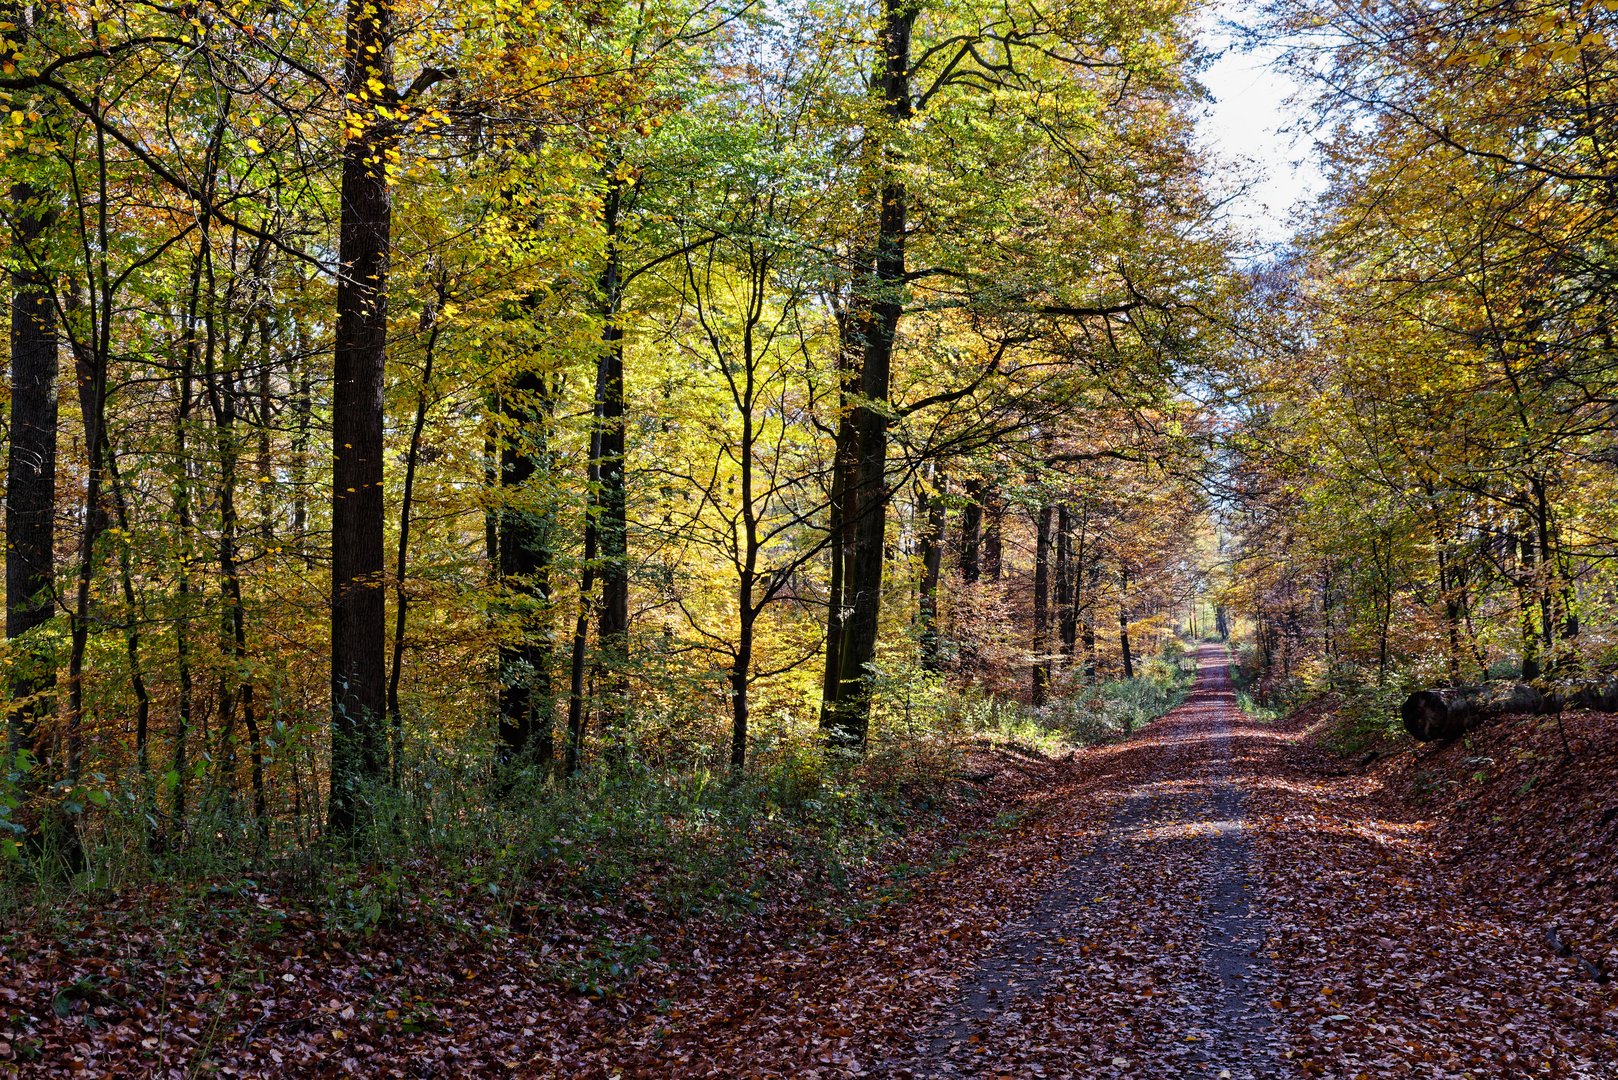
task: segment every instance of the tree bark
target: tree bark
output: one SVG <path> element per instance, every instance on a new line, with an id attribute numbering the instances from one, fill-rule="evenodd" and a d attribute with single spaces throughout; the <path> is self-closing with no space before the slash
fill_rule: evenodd
<path id="1" fill-rule="evenodd" d="M 49 273 L 40 265 L 37 246 L 51 217 L 41 203 L 41 194 L 28 184 L 17 184 L 10 190 L 14 222 L 10 314 L 10 402 L 7 451 L 6 532 L 6 635 L 12 649 L 7 745 L 12 754 L 21 749 L 42 757 L 37 741 L 40 721 L 52 712 L 57 667 L 49 649 L 23 640 L 50 620 L 55 612 L 54 555 L 59 358 L 54 300 Z"/>
<path id="2" fill-rule="evenodd" d="M 970 479 L 965 482 L 964 493 L 968 501 L 963 509 L 959 545 L 959 563 L 963 581 L 968 584 L 977 582 L 981 576 L 980 546 L 982 531 L 982 506 L 981 502 L 982 486 L 980 480 Z"/>
<path id="3" fill-rule="evenodd" d="M 1127 566 L 1121 566 L 1119 577 L 1119 605 L 1118 610 L 1120 647 L 1123 678 L 1131 680 L 1134 676 L 1134 667 L 1129 632 L 1130 616 L 1128 602 L 1128 590 L 1129 572 Z"/>
<path id="4" fill-rule="evenodd" d="M 1618 677 L 1609 677 L 1573 689 L 1565 693 L 1547 693 L 1523 682 L 1501 682 L 1454 688 L 1423 690 L 1412 693 L 1401 706 L 1401 717 L 1408 733 L 1422 742 L 1452 740 L 1490 720 L 1513 714 L 1544 715 L 1570 709 L 1588 709 L 1606 712 L 1618 712 Z"/>
<path id="5" fill-rule="evenodd" d="M 855 445 L 852 408 L 850 404 L 859 370 L 859 348 L 856 311 L 846 308 L 838 313 L 839 340 L 838 363 L 840 412 L 834 440 L 834 452 L 828 511 L 828 606 L 820 726 L 829 731 L 836 703 L 841 669 L 840 664 L 843 622 L 847 614 L 845 584 L 848 557 L 853 545 L 851 527 L 857 512 L 853 502 L 857 476 L 857 451 Z"/>
<path id="6" fill-rule="evenodd" d="M 1037 512 L 1033 609 L 1034 629 L 1032 677 L 1032 701 L 1037 708 L 1048 703 L 1051 672 L 1049 657 L 1049 620 L 1050 565 L 1053 507 L 1047 503 Z"/>
<path id="7" fill-rule="evenodd" d="M 603 321 L 602 364 L 598 471 L 600 570 L 601 593 L 597 632 L 598 660 L 601 670 L 601 727 L 604 735 L 621 743 L 626 733 L 622 729 L 628 705 L 628 588 L 626 435 L 624 381 L 624 335 L 620 320 L 623 291 L 619 237 L 624 185 L 615 175 L 610 179 L 602 212 L 608 257 L 599 282 Z"/>
<path id="8" fill-rule="evenodd" d="M 931 492 L 924 486 L 918 486 L 918 514 L 923 520 L 922 555 L 922 571 L 918 601 L 918 609 L 921 664 L 925 670 L 936 672 L 941 668 L 941 641 L 938 596 L 946 529 L 946 510 L 944 494 L 947 484 L 944 468 L 934 464 L 930 469 Z"/>
<path id="9" fill-rule="evenodd" d="M 844 585 L 848 614 L 842 626 L 836 701 L 823 727 L 829 740 L 862 750 L 868 737 L 872 664 L 875 658 L 880 618 L 887 500 L 886 477 L 888 414 L 891 368 L 898 325 L 903 312 L 908 192 L 893 162 L 884 159 L 877 209 L 878 228 L 869 316 L 862 328 L 861 398 L 852 415 L 858 457 L 855 498 L 859 509 L 852 524 L 853 544 Z M 918 9 L 906 0 L 884 0 L 879 77 L 885 115 L 890 122 L 901 125 L 913 111 L 909 87 L 911 31 Z"/>
<path id="10" fill-rule="evenodd" d="M 405 471 L 399 511 L 399 532 L 394 580 L 395 619 L 386 697 L 392 766 L 391 779 L 397 786 L 401 775 L 403 746 L 403 724 L 400 694 L 409 604 L 407 581 L 415 481 L 426 422 L 431 402 L 433 371 L 440 328 L 435 314 L 446 298 L 441 287 L 433 304 L 423 311 L 422 322 L 427 334 L 411 432 L 405 458 Z"/>
<path id="11" fill-rule="evenodd" d="M 1077 644 L 1077 623 L 1078 583 L 1076 570 L 1080 553 L 1075 551 L 1073 532 L 1073 515 L 1064 503 L 1058 509 L 1056 540 L 1056 566 L 1055 599 L 1059 625 L 1060 654 L 1064 665 L 1071 664 Z"/>
<path id="12" fill-rule="evenodd" d="M 1005 506 L 997 489 L 992 487 L 987 490 L 983 518 L 982 568 L 984 576 L 991 581 L 1000 581 L 1003 574 L 1003 524 Z"/>
<path id="13" fill-rule="evenodd" d="M 500 402 L 505 428 L 501 445 L 499 536 L 497 545 L 501 582 L 517 601 L 519 637 L 499 647 L 500 695 L 499 745 L 502 764 L 548 769 L 554 757 L 553 647 L 550 620 L 550 570 L 556 529 L 547 491 L 536 495 L 532 489 L 535 478 L 550 480 L 550 425 L 555 402 L 548 379 L 539 373 L 525 368 L 501 394 Z"/>
<path id="14" fill-rule="evenodd" d="M 1538 678 L 1542 672 L 1540 639 L 1534 582 L 1536 575 L 1535 545 L 1532 535 L 1525 533 L 1519 537 L 1520 549 L 1517 583 L 1520 629 L 1522 645 L 1521 672 L 1524 681 Z"/>
<path id="15" fill-rule="evenodd" d="M 391 206 L 386 161 L 394 137 L 375 112 L 392 80 L 389 61 L 391 4 L 386 0 L 348 0 L 345 83 L 357 130 L 350 133 L 343 154 L 334 362 L 331 665 L 332 722 L 329 824 L 333 834 L 349 834 L 361 823 L 363 787 L 383 781 L 387 772 L 385 666 L 383 447 L 388 272 L 391 236 Z"/>

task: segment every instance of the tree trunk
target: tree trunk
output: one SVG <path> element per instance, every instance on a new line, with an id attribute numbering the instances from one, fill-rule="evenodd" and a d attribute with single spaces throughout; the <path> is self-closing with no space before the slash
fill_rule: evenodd
<path id="1" fill-rule="evenodd" d="M 390 82 L 390 0 L 348 0 L 345 81 L 353 130 L 344 146 L 340 206 L 339 268 L 334 356 L 331 665 L 332 723 L 329 825 L 335 834 L 349 834 L 361 823 L 362 787 L 384 781 L 387 772 L 385 662 L 383 447 L 388 268 L 390 252 L 391 210 L 386 161 L 395 139 L 376 111 Z"/>
<path id="2" fill-rule="evenodd" d="M 293 398 L 294 428 L 292 443 L 292 473 L 293 495 L 292 541 L 296 553 L 306 567 L 311 562 L 307 537 L 308 523 L 308 500 L 306 492 L 308 471 L 312 402 L 312 390 L 309 358 L 303 332 L 300 328 L 298 339 L 298 361 L 297 387 Z"/>
<path id="3" fill-rule="evenodd" d="M 947 482 L 944 468 L 934 465 L 930 470 L 931 491 L 925 486 L 918 486 L 918 514 L 924 522 L 922 545 L 922 572 L 918 602 L 921 663 L 925 670 L 936 672 L 941 668 L 941 637 L 939 623 L 938 593 L 945 540 L 946 519 L 945 492 Z"/>
<path id="4" fill-rule="evenodd" d="M 565 775 L 573 776 L 581 766 L 585 728 L 585 674 L 590 615 L 596 602 L 594 594 L 599 551 L 598 517 L 593 495 L 588 501 L 583 523 L 583 550 L 577 614 L 571 643 L 567 735 L 564 764 Z M 603 383 L 608 373 L 606 365 L 598 364 L 587 468 L 588 487 L 597 492 L 600 486 L 601 436 L 600 410 L 606 392 Z"/>
<path id="5" fill-rule="evenodd" d="M 864 322 L 861 373 L 861 399 L 852 414 L 858 458 L 855 497 L 858 510 L 852 525 L 853 543 L 844 584 L 848 613 L 842 627 L 837 698 L 824 726 L 828 738 L 841 745 L 864 749 L 869 727 L 871 666 L 875 659 L 880 617 L 887 499 L 886 476 L 889 389 L 894 345 L 903 307 L 908 192 L 894 163 L 884 154 L 884 176 L 879 188 L 878 227 L 869 318 Z M 887 118 L 897 124 L 907 120 L 912 112 L 909 85 L 911 29 L 918 10 L 906 0 L 884 0 L 879 80 Z"/>
<path id="6" fill-rule="evenodd" d="M 1051 672 L 1049 658 L 1049 620 L 1050 562 L 1053 509 L 1048 503 L 1038 511 L 1036 519 L 1036 538 L 1033 607 L 1034 630 L 1032 676 L 1032 701 L 1036 707 L 1047 704 Z"/>
<path id="7" fill-rule="evenodd" d="M 603 734 L 621 744 L 626 734 L 623 725 L 628 705 L 628 587 L 626 441 L 624 382 L 624 336 L 620 320 L 623 290 L 618 242 L 624 188 L 614 168 L 604 203 L 604 229 L 607 245 L 607 258 L 599 286 L 603 309 L 603 340 L 601 389 L 599 462 L 598 467 L 600 571 L 601 593 L 597 632 L 598 662 L 601 668 L 601 723 Z"/>
<path id="8" fill-rule="evenodd" d="M 44 756 L 38 742 L 38 723 L 52 712 L 57 667 L 51 648 L 36 641 L 20 641 L 48 622 L 54 614 L 54 536 L 58 410 L 58 348 L 53 290 L 49 273 L 38 265 L 39 253 L 34 250 L 50 219 L 40 202 L 40 194 L 27 184 L 16 184 L 11 191 L 14 223 L 10 313 L 10 392 L 5 513 L 6 545 L 6 636 L 12 647 L 7 749 Z"/>
<path id="9" fill-rule="evenodd" d="M 981 575 L 980 549 L 982 521 L 981 484 L 978 480 L 970 479 L 965 482 L 964 491 L 968 501 L 963 509 L 959 545 L 959 563 L 963 581 L 969 584 L 977 582 Z"/>
<path id="10" fill-rule="evenodd" d="M 526 368 L 503 391 L 499 399 L 505 428 L 501 444 L 499 535 L 497 546 L 501 583 L 515 599 L 518 616 L 518 640 L 501 645 L 499 652 L 500 690 L 499 746 L 502 764 L 549 769 L 554 756 L 553 642 L 551 633 L 550 576 L 555 530 L 549 491 L 533 492 L 535 477 L 547 485 L 551 478 L 550 431 L 555 402 L 548 378 Z"/>
<path id="11" fill-rule="evenodd" d="M 1546 693 L 1524 682 L 1489 683 L 1473 686 L 1418 691 L 1408 696 L 1401 708 L 1401 717 L 1408 733 L 1420 741 L 1426 742 L 1456 739 L 1484 722 L 1513 714 L 1541 715 L 1560 712 L 1566 709 L 1588 709 L 1605 712 L 1618 712 L 1618 677 L 1609 677 L 1573 689 L 1565 693 Z"/>
<path id="12" fill-rule="evenodd" d="M 1535 545 L 1532 535 L 1525 533 L 1520 536 L 1520 556 L 1517 579 L 1520 627 L 1522 647 L 1521 675 L 1524 680 L 1534 680 L 1542 674 L 1540 640 L 1534 583 L 1536 575 Z"/>
<path id="13" fill-rule="evenodd" d="M 137 781 L 139 786 L 139 809 L 142 815 L 152 815 L 154 808 L 150 781 L 149 732 L 151 697 L 145 678 L 137 594 L 134 587 L 134 569 L 131 551 L 132 541 L 128 500 L 116 457 L 109 442 L 105 451 L 111 492 L 119 529 L 119 578 L 126 611 L 124 630 L 126 653 L 130 667 L 131 689 L 136 698 L 135 739 Z M 144 830 L 147 842 L 151 840 L 150 829 Z"/>
<path id="14" fill-rule="evenodd" d="M 1058 615 L 1061 663 L 1071 665 L 1077 642 L 1077 608 L 1078 593 L 1073 529 L 1073 516 L 1065 504 L 1058 508 L 1056 539 L 1056 565 L 1055 602 Z"/>
<path id="15" fill-rule="evenodd" d="M 1003 542 L 1002 537 L 1005 508 L 997 489 L 991 487 L 987 493 L 984 513 L 982 570 L 989 581 L 1000 581 L 1003 573 Z"/>
<path id="16" fill-rule="evenodd" d="M 733 772 L 739 774 L 745 765 L 749 724 L 749 689 L 755 634 L 755 617 L 752 596 L 754 582 L 752 572 L 744 570 L 738 583 L 741 602 L 738 641 L 730 672 L 732 711 L 732 731 L 730 765 Z"/>
<path id="17" fill-rule="evenodd" d="M 424 430 L 431 401 L 433 370 L 440 329 L 436 316 L 438 307 L 445 301 L 444 289 L 440 288 L 433 304 L 422 313 L 422 324 L 427 333 L 423 356 L 423 366 L 417 394 L 415 412 L 405 458 L 405 471 L 399 513 L 399 532 L 394 580 L 395 604 L 395 620 L 386 696 L 392 766 L 391 780 L 396 786 L 401 779 L 403 744 L 403 727 L 400 691 L 409 602 L 407 582 L 415 482 Z"/>
<path id="18" fill-rule="evenodd" d="M 219 764 L 227 785 L 235 785 L 234 719 L 239 707 L 248 736 L 251 785 L 256 819 L 262 837 L 269 826 L 264 780 L 262 747 L 251 680 L 246 673 L 248 657 L 243 596 L 238 555 L 240 516 L 237 505 L 237 469 L 241 447 L 236 433 L 237 399 L 234 372 L 216 373 L 213 362 L 215 350 L 211 342 L 205 352 L 205 384 L 219 434 L 220 456 L 220 530 L 219 558 L 222 595 L 226 604 L 227 653 L 234 662 L 222 673 L 219 699 L 221 720 Z"/>
<path id="19" fill-rule="evenodd" d="M 1130 616 L 1128 602 L 1128 586 L 1129 574 L 1127 566 L 1120 567 L 1119 584 L 1119 606 L 1118 610 L 1120 647 L 1123 678 L 1131 680 L 1134 676 L 1134 667 L 1129 632 Z"/>
<path id="20" fill-rule="evenodd" d="M 848 558 L 853 546 L 851 526 L 858 513 L 853 503 L 857 478 L 857 454 L 851 402 L 859 369 L 857 320 L 854 311 L 846 309 L 838 314 L 839 339 L 838 366 L 840 385 L 840 413 L 834 441 L 834 453 L 828 511 L 828 606 L 820 724 L 823 730 L 829 730 L 835 709 L 841 668 L 840 664 L 843 623 L 847 614 L 845 584 Z"/>

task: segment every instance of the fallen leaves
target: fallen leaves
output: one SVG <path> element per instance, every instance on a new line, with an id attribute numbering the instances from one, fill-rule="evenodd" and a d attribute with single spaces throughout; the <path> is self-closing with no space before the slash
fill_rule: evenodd
<path id="1" fill-rule="evenodd" d="M 1516 721 L 1475 734 L 1476 746 L 1383 757 L 1370 772 L 1349 770 L 1318 747 L 1319 715 L 1265 727 L 1237 714 L 1215 680 L 1188 706 L 1123 743 L 1000 772 L 986 800 L 905 838 L 853 888 L 866 902 L 827 914 L 785 887 L 744 919 L 674 921 L 596 904 L 588 922 L 517 934 L 472 917 L 462 930 L 417 915 L 369 938 L 338 938 L 261 891 L 208 899 L 209 922 L 176 921 L 168 899 L 135 893 L 82 917 L 71 935 L 24 926 L 10 932 L 0 979 L 0 1071 L 119 1076 L 213 1068 L 224 1075 L 506 1075 L 587 1077 L 1112 1076 L 1616 1077 L 1618 998 L 1576 962 L 1613 966 L 1618 897 L 1611 830 L 1618 825 L 1618 732 L 1606 716 L 1567 719 L 1580 757 L 1564 766 L 1549 731 Z M 555 979 L 558 957 L 586 957 L 603 942 L 646 942 L 645 961 L 617 995 L 580 994 Z M 275 911 L 278 933 L 252 934 L 261 912 Z M 1494 758 L 1487 781 L 1475 781 L 1478 756 Z"/>

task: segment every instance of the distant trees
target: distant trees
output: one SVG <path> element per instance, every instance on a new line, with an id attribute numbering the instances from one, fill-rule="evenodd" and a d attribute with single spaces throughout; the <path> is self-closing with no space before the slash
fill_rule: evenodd
<path id="1" fill-rule="evenodd" d="M 1613 282 L 1600 264 L 1613 236 L 1609 141 L 1618 104 L 1612 93 L 1614 14 L 1599 4 L 1464 7 L 1443 12 L 1418 4 L 1394 3 L 1353 10 L 1334 4 L 1277 7 L 1278 28 L 1298 41 L 1298 69 L 1316 80 L 1322 112 L 1344 119 L 1328 148 L 1338 175 L 1293 265 L 1263 284 L 1289 321 L 1243 375 L 1252 394 L 1246 435 L 1244 607 L 1260 622 L 1259 639 L 1278 671 L 1294 675 L 1302 662 L 1367 665 L 1378 682 L 1412 667 L 1423 680 L 1465 681 L 1502 662 L 1529 678 L 1570 679 L 1580 666 L 1608 658 L 1586 629 L 1610 592 L 1613 394 L 1618 382 L 1609 329 Z M 1333 20 L 1330 41 L 1317 38 L 1324 19 Z"/>

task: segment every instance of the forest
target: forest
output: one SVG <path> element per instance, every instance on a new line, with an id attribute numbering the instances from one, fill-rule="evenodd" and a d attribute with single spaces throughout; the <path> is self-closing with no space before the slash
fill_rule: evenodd
<path id="1" fill-rule="evenodd" d="M 0 777 L 0 1075 L 1046 1075 L 1356 1075 L 1610 1076 L 1599 992 L 1618 956 L 1610 827 L 1618 813 L 1617 581 L 1618 4 L 1610 0 L 1310 0 L 1265 4 L 996 0 L 343 0 L 10 0 L 0 14 L 0 159 L 9 345 L 4 399 L 7 731 Z M 1507 781 L 1492 821 L 1536 837 L 1553 804 L 1590 817 L 1566 879 L 1606 883 L 1556 897 L 1556 926 L 1501 924 L 1547 964 L 1487 975 L 1561 1017 L 1519 1047 L 1413 1036 L 1402 1073 L 1319 1025 L 1359 1022 L 1354 1002 L 1301 1014 L 1306 880 L 1295 822 L 1335 816 L 1390 853 L 1309 849 L 1357 883 L 1427 881 L 1439 907 L 1456 902 L 1423 847 L 1431 827 L 1462 842 Z M 1256 178 L 1199 137 L 1217 20 L 1236 16 L 1221 47 L 1273 53 L 1327 180 L 1278 245 L 1258 242 L 1231 211 Z M 1202 973 L 1091 987 L 1010 1015 L 982 1005 L 996 978 L 1018 983 L 1017 934 L 1078 941 L 1088 893 L 1046 880 L 1063 866 L 1168 921 L 1138 950 Z M 1458 718 L 1433 749 L 1406 739 L 1400 705 L 1423 690 Z M 1354 803 L 1310 755 L 1335 755 L 1405 803 Z M 952 990 L 869 981 L 915 947 Z M 1156 1049 L 1122 1001 L 1156 996 L 1174 1036 Z M 1121 861 L 1138 833 L 1184 819 L 1213 825 Z M 1205 896 L 1246 875 L 1269 882 L 1238 906 L 1206 909 Z M 1238 961 L 1209 939 L 1289 941 Z M 1071 980 L 1116 978 L 1086 950 Z"/>

